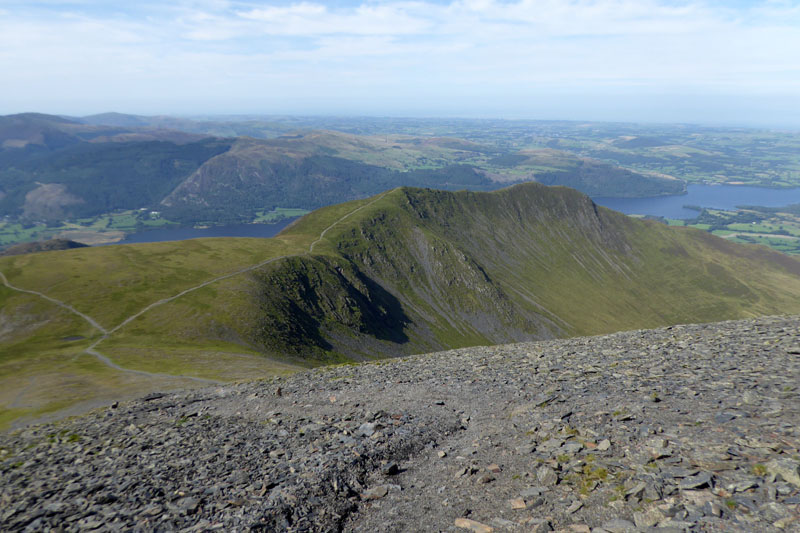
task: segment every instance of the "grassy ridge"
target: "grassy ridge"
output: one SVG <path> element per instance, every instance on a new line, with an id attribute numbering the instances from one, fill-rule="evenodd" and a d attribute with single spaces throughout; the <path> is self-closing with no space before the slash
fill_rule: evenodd
<path id="1" fill-rule="evenodd" d="M 697 230 L 638 220 L 598 207 L 575 190 L 526 184 L 492 193 L 452 192 L 399 188 L 373 198 L 322 208 L 299 220 L 274 239 L 211 239 L 70 250 L 0 258 L 0 267 L 11 283 L 66 301 L 110 329 L 151 304 L 216 277 L 262 263 L 262 267 L 231 276 L 153 308 L 118 329 L 97 348 L 122 367 L 141 371 L 228 380 L 287 372 L 311 365 L 421 352 L 463 346 L 565 336 L 778 313 L 800 313 L 800 262 L 764 248 L 736 245 Z M 5 420 L 136 390 L 185 386 L 186 380 L 161 376 L 152 381 L 104 367 L 81 353 L 98 334 L 82 320 L 41 299 L 3 289 L 0 293 L 0 384 L 5 392 L 0 401 Z M 38 396 L 30 383 L 54 383 Z M 56 394 L 59 375 L 73 385 Z"/>
<path id="2" fill-rule="evenodd" d="M 12 284 L 41 291 L 54 298 L 69 302 L 79 310 L 93 316 L 106 328 L 110 328 L 154 301 L 165 298 L 217 276 L 254 264 L 266 259 L 296 251 L 291 241 L 280 239 L 193 239 L 178 244 L 170 242 L 101 247 L 72 250 L 58 253 L 56 269 L 51 261 L 54 257 L 35 254 L 10 257 L 0 261 L 0 267 Z"/>
<path id="3" fill-rule="evenodd" d="M 635 220 L 596 206 L 574 190 L 526 184 L 490 194 L 465 192 L 453 193 L 401 188 L 328 233 L 328 250 L 349 259 L 353 267 L 388 290 L 401 302 L 409 324 L 404 333 L 412 340 L 394 348 L 397 352 L 550 336 L 597 333 L 680 322 L 695 322 L 799 310 L 798 262 L 765 249 L 735 246 L 697 231 L 673 230 L 661 224 Z M 313 215 L 294 226 L 296 230 L 313 221 Z M 341 339 L 342 350 L 353 351 Z"/>
<path id="4" fill-rule="evenodd" d="M 280 256 L 305 253 L 322 230 L 369 200 L 323 209 L 299 231 L 272 239 L 207 239 L 88 248 L 5 257 L 0 257 L 0 268 L 13 286 L 39 291 L 67 303 L 92 317 L 109 330 L 157 300 L 175 295 L 200 283 Z M 179 378 L 150 377 L 113 370 L 82 352 L 101 334 L 81 318 L 35 295 L 23 294 L 0 285 L 0 405 L 0 429 L 11 422 L 44 415 L 73 406 L 129 397 L 146 391 L 191 386 L 194 382 Z M 257 289 L 251 277 L 238 274 L 151 310 L 125 326 L 97 347 L 117 364 L 134 370 L 226 380 L 233 380 L 297 371 L 304 363 L 277 353 L 265 358 L 265 350 L 245 339 L 257 322 L 250 294 Z"/>

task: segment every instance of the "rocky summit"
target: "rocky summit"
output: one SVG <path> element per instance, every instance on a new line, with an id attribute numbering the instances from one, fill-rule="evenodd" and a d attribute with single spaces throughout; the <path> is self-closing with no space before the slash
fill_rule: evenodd
<path id="1" fill-rule="evenodd" d="M 0 529 L 10 531 L 333 531 L 566 532 L 800 531 L 800 317 L 773 317 L 739 321 L 626 332 L 603 336 L 465 349 L 364 364 L 322 368 L 289 377 L 145 397 L 54 424 L 31 427 L 0 437 Z"/>

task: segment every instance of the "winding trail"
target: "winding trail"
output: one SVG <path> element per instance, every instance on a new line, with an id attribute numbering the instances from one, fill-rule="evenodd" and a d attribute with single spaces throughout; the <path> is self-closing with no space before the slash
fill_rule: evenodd
<path id="1" fill-rule="evenodd" d="M 113 331 L 107 330 L 91 317 L 79 311 L 70 305 L 46 295 L 41 292 L 19 288 L 11 284 L 2 272 L 0 272 L 0 278 L 5 286 L 14 291 L 35 295 L 61 307 L 82 318 L 94 328 L 101 332 L 102 336 L 86 349 L 84 352 L 93 356 L 108 367 L 119 371 L 151 377 L 179 378 L 206 383 L 221 384 L 221 381 L 182 375 L 175 375 L 159 373 L 154 373 L 145 371 L 126 368 L 115 363 L 110 359 L 95 349 L 99 343 L 109 338 Z"/>
<path id="2" fill-rule="evenodd" d="M 148 311 L 156 307 L 170 302 L 187 294 L 222 280 L 257 269 L 268 264 L 283 258 L 290 257 L 289 255 L 284 255 L 271 258 L 254 265 L 249 266 L 236 271 L 225 274 L 204 282 L 198 285 L 184 290 L 170 297 L 164 298 L 150 304 L 141 310 L 125 319 L 119 324 L 111 329 L 108 333 L 112 334 Z"/>
<path id="3" fill-rule="evenodd" d="M 290 254 L 271 258 L 235 271 L 224 274 L 184 290 L 170 297 L 164 298 L 148 305 L 136 313 L 126 318 L 120 323 L 109 330 L 100 325 L 95 319 L 79 311 L 70 305 L 40 292 L 21 288 L 12 285 L 0 270 L 0 278 L 5 286 L 12 290 L 37 296 L 57 305 L 82 318 L 94 328 L 103 335 L 83 351 L 107 366 L 118 371 L 151 377 L 170 378 L 177 378 L 212 384 L 222 384 L 222 381 L 177 374 L 154 373 L 122 367 L 97 350 L 97 346 L 123 327 L 152 309 L 175 300 L 187 294 L 217 282 L 248 272 L 255 270 L 278 260 L 290 257 L 294 257 L 301 254 Z M 347 213 L 335 221 L 323 230 L 317 239 L 310 244 L 307 254 L 313 253 L 314 247 L 324 239 L 326 233 L 335 226 L 357 212 L 377 202 L 396 189 L 392 189 L 383 193 L 369 202 Z"/>
<path id="4" fill-rule="evenodd" d="M 38 296 L 55 304 L 79 316 L 89 323 L 93 327 L 102 333 L 106 335 L 109 333 L 107 330 L 91 317 L 79 311 L 72 306 L 63 302 L 48 296 L 40 292 L 16 287 L 9 282 L 3 272 L 0 272 L 0 277 L 4 285 L 10 289 L 20 292 Z"/>
<path id="5" fill-rule="evenodd" d="M 184 379 L 197 382 L 211 384 L 222 384 L 222 381 L 179 374 L 156 373 L 132 369 L 120 366 L 104 355 L 95 349 L 95 346 L 107 338 L 107 336 L 101 338 L 84 351 L 86 353 L 93 356 L 106 365 L 111 368 L 120 371 L 150 377 L 175 378 Z"/>
<path id="6" fill-rule="evenodd" d="M 383 198 L 388 194 L 398 189 L 396 188 L 385 192 L 373 200 L 361 206 L 346 214 L 339 219 L 334 222 L 329 226 L 322 231 L 319 237 L 315 241 L 311 243 L 308 253 L 313 253 L 314 246 L 323 240 L 326 233 L 335 226 L 347 218 L 359 211 L 366 208 L 375 203 Z"/>
<path id="7" fill-rule="evenodd" d="M 133 315 L 127 318 L 107 333 L 112 334 L 129 323 L 150 310 L 161 305 L 171 302 L 187 294 L 222 280 L 230 278 L 240 274 L 255 270 L 273 262 L 290 257 L 294 257 L 300 254 L 290 254 L 270 258 L 261 262 L 217 277 L 206 281 L 196 286 L 184 290 L 170 297 L 165 298 L 152 303 Z M 328 231 L 348 217 L 380 200 L 395 189 L 385 192 L 373 200 L 357 208 L 341 217 L 323 230 L 318 238 L 312 242 L 307 253 L 313 253 L 314 246 L 321 242 Z"/>

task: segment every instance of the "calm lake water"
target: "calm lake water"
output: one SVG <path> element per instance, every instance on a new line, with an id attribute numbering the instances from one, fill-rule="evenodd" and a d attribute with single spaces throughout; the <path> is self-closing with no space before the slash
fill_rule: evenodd
<path id="1" fill-rule="evenodd" d="M 681 195 L 645 198 L 620 198 L 598 197 L 592 199 L 598 204 L 628 214 L 653 215 L 676 219 L 695 218 L 699 212 L 684 208 L 685 204 L 711 208 L 733 210 L 738 206 L 745 205 L 777 207 L 800 203 L 800 188 L 784 189 L 776 189 L 746 186 L 718 185 L 702 185 L 690 184 L 687 188 L 687 195 Z"/>
<path id="2" fill-rule="evenodd" d="M 114 244 L 148 243 L 152 242 L 173 241 L 210 237 L 253 237 L 266 238 L 273 237 L 297 218 L 296 217 L 269 224 L 240 224 L 210 227 L 201 229 L 193 228 L 169 228 L 148 230 L 127 235 L 126 238 Z"/>
<path id="3" fill-rule="evenodd" d="M 626 198 L 596 197 L 592 199 L 598 204 L 628 214 L 654 215 L 678 219 L 694 218 L 698 212 L 682 207 L 690 205 L 721 209 L 733 209 L 741 205 L 754 205 L 772 207 L 777 207 L 800 202 L 800 188 L 786 189 L 774 189 L 757 187 L 718 185 L 688 185 L 686 195 L 680 195 L 645 198 Z M 149 230 L 131 234 L 117 244 L 141 243 L 182 240 L 205 237 L 253 237 L 268 238 L 274 236 L 297 218 L 291 218 L 272 224 L 241 224 L 211 227 L 202 229 L 188 228 L 170 228 Z"/>

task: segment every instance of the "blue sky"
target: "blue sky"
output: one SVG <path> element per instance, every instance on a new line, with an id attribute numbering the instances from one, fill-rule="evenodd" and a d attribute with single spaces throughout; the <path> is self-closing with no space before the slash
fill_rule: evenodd
<path id="1" fill-rule="evenodd" d="M 0 113 L 32 111 L 67 114 L 86 114 L 109 111 L 145 114 L 193 114 L 246 113 L 485 117 L 748 124 L 800 127 L 800 1 L 533 0 L 271 1 L 179 0 L 174 2 L 71 0 L 16 1 L 0 0 Z"/>

